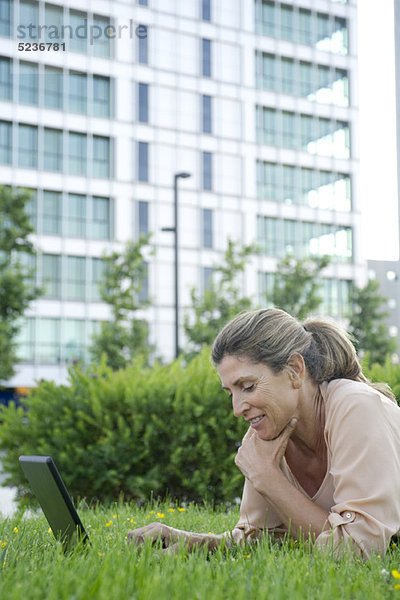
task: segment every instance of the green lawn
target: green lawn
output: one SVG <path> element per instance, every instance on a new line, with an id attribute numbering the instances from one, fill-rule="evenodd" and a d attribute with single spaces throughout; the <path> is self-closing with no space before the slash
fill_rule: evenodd
<path id="1" fill-rule="evenodd" d="M 179 528 L 208 532 L 219 532 L 232 528 L 238 517 L 237 509 L 225 512 L 204 507 L 189 506 L 184 508 L 167 504 L 150 505 L 144 508 L 122 503 L 109 508 L 101 507 L 86 509 L 79 507 L 79 513 L 90 536 L 92 546 L 66 555 L 53 537 L 43 516 L 28 518 L 17 517 L 0 522 L 0 598 L 31 600 L 85 600 L 91 598 L 98 600 L 113 600 L 136 599 L 140 600 L 189 599 L 217 600 L 222 598 L 235 600 L 268 599 L 370 599 L 400 597 L 400 590 L 394 588 L 399 581 L 392 576 L 392 570 L 400 568 L 400 549 L 392 548 L 385 557 L 374 557 L 365 563 L 350 555 L 338 561 L 319 553 L 313 554 L 308 545 L 298 545 L 289 542 L 282 545 L 274 544 L 266 539 L 252 548 L 237 548 L 207 556 L 203 550 L 188 554 L 184 550 L 176 556 L 165 555 L 149 546 L 140 552 L 126 543 L 127 530 L 158 520 Z"/>

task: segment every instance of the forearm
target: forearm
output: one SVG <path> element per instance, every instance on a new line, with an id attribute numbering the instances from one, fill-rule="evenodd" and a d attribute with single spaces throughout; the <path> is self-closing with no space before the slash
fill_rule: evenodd
<path id="1" fill-rule="evenodd" d="M 214 551 L 220 546 L 224 538 L 224 534 L 211 534 L 192 532 L 177 529 L 170 527 L 172 544 L 173 543 L 178 545 L 180 540 L 190 549 L 191 549 L 197 546 L 202 547 L 206 546 L 209 551 Z"/>
<path id="2" fill-rule="evenodd" d="M 294 537 L 298 537 L 311 535 L 314 540 L 323 530 L 329 529 L 330 525 L 328 519 L 329 512 L 316 505 L 312 500 L 291 484 L 279 469 L 268 482 L 264 482 L 255 485 L 256 490 L 264 497 L 281 518 L 283 523 Z"/>

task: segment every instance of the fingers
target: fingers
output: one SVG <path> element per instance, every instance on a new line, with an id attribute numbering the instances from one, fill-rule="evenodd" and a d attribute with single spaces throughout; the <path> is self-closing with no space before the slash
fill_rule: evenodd
<path id="1" fill-rule="evenodd" d="M 171 531 L 169 527 L 158 522 L 154 522 L 144 527 L 138 528 L 134 530 L 128 532 L 127 537 L 129 543 L 140 546 L 145 543 L 146 539 L 150 539 L 152 543 L 155 543 L 159 538 L 162 542 L 164 547 L 168 546 L 171 538 Z"/>

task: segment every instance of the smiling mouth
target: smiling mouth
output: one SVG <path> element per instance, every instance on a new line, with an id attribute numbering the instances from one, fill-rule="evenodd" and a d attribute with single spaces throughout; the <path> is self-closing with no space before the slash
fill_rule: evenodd
<path id="1" fill-rule="evenodd" d="M 265 416 L 264 414 L 252 419 L 250 419 L 250 424 L 253 426 L 259 423 Z"/>

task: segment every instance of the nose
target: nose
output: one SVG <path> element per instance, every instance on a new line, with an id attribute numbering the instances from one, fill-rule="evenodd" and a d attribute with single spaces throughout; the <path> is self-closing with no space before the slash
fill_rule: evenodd
<path id="1" fill-rule="evenodd" d="M 249 407 L 248 403 L 241 398 L 241 396 L 242 395 L 233 393 L 232 396 L 232 405 L 234 416 L 238 418 L 241 417 L 245 416 L 246 412 L 248 411 Z"/>

